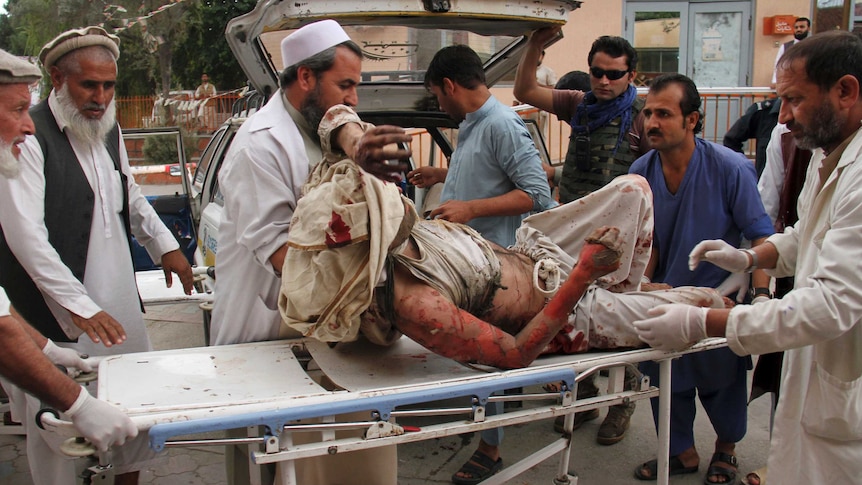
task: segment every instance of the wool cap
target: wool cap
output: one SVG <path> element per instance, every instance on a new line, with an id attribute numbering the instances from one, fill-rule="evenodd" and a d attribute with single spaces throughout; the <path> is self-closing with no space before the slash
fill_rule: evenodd
<path id="1" fill-rule="evenodd" d="M 350 40 L 349 36 L 335 20 L 328 19 L 305 25 L 281 41 L 281 52 L 284 67 L 290 67 L 329 48 Z"/>
<path id="2" fill-rule="evenodd" d="M 37 66 L 25 60 L 0 49 L 0 84 L 19 84 L 17 83 L 32 84 L 41 78 L 41 71 Z"/>
<path id="3" fill-rule="evenodd" d="M 74 50 L 86 47 L 101 45 L 109 49 L 117 60 L 120 54 L 119 47 L 120 40 L 117 36 L 110 34 L 102 28 L 97 26 L 91 26 L 78 29 L 73 29 L 62 33 L 46 44 L 40 52 L 39 58 L 46 70 L 48 70 L 62 57 L 66 54 Z"/>

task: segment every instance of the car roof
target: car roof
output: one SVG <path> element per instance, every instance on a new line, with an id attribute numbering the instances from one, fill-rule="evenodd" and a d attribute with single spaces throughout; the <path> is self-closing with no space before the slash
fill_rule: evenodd
<path id="1" fill-rule="evenodd" d="M 578 0 L 362 0 L 316 0 L 312 2 L 298 2 L 275 0 L 261 0 L 253 11 L 232 20 L 227 24 L 226 35 L 229 45 L 249 79 L 251 86 L 268 97 L 278 89 L 278 74 L 282 69 L 280 43 L 283 38 L 304 25 L 323 19 L 335 19 L 364 52 L 362 82 L 359 87 L 360 111 L 412 111 L 421 110 L 427 94 L 423 84 L 425 68 L 439 48 L 458 43 L 470 45 L 481 57 L 485 65 L 487 85 L 491 86 L 515 70 L 529 32 L 542 27 L 565 24 L 569 13 L 582 5 Z"/>

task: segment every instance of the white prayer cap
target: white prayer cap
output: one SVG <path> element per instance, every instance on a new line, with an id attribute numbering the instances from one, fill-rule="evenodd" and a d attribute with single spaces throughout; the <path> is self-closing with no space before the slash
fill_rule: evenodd
<path id="1" fill-rule="evenodd" d="M 109 49 L 113 54 L 115 59 L 118 59 L 120 54 L 119 47 L 120 40 L 117 36 L 110 34 L 102 28 L 97 26 L 91 26 L 78 29 L 73 29 L 62 33 L 46 44 L 40 52 L 39 58 L 46 70 L 48 70 L 63 56 L 71 51 L 86 47 L 100 45 Z"/>
<path id="2" fill-rule="evenodd" d="M 320 53 L 325 50 L 352 39 L 335 20 L 328 19 L 305 25 L 281 41 L 281 52 L 284 67 L 289 67 L 297 64 L 306 59 Z"/>
<path id="3" fill-rule="evenodd" d="M 41 78 L 41 71 L 37 66 L 27 61 L 0 49 L 0 84 L 32 84 Z"/>

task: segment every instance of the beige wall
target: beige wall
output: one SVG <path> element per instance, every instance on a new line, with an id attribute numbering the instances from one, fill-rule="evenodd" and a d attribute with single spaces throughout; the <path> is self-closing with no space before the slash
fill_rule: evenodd
<path id="1" fill-rule="evenodd" d="M 763 35 L 763 18 L 778 15 L 791 15 L 812 18 L 812 0 L 759 0 L 755 2 L 753 46 L 753 86 L 769 86 L 774 68 L 775 57 L 781 44 L 792 39 L 792 35 Z"/>
<path id="2" fill-rule="evenodd" d="M 623 18 L 622 7 L 622 0 L 586 0 L 580 8 L 570 13 L 568 22 L 563 28 L 564 37 L 546 50 L 546 55 L 543 62 L 553 69 L 558 77 L 572 70 L 588 70 L 587 58 L 592 42 L 601 35 L 621 35 Z M 493 94 L 506 104 L 510 104 L 514 99 L 511 85 L 495 89 Z"/>
<path id="3" fill-rule="evenodd" d="M 544 62 L 556 72 L 558 76 L 575 69 L 587 70 L 587 56 L 592 41 L 602 35 L 623 35 L 623 0 L 586 0 L 581 8 L 570 13 L 568 23 L 563 27 L 564 38 L 548 49 Z M 763 18 L 767 16 L 782 15 L 790 15 L 812 17 L 812 8 L 813 0 L 755 0 L 752 22 L 753 26 L 752 41 L 753 55 L 752 86 L 769 86 L 771 79 L 775 57 L 779 47 L 782 43 L 792 39 L 792 35 L 763 35 Z M 513 100 L 510 86 L 494 89 L 494 94 L 507 104 Z"/>

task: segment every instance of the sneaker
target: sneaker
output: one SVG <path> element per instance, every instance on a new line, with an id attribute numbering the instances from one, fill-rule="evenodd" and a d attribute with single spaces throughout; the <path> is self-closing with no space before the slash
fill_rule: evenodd
<path id="1" fill-rule="evenodd" d="M 609 408 L 607 416 L 600 426 L 597 435 L 597 443 L 604 445 L 612 445 L 620 441 L 624 438 L 626 430 L 629 428 L 630 424 L 632 410 L 624 406 L 613 406 Z"/>
<path id="2" fill-rule="evenodd" d="M 574 418 L 573 431 L 576 430 L 585 423 L 597 419 L 599 416 L 599 409 L 592 409 L 592 410 L 581 412 L 576 412 Z M 559 416 L 555 418 L 554 425 L 554 431 L 560 433 L 564 432 L 564 422 L 565 416 Z"/>

